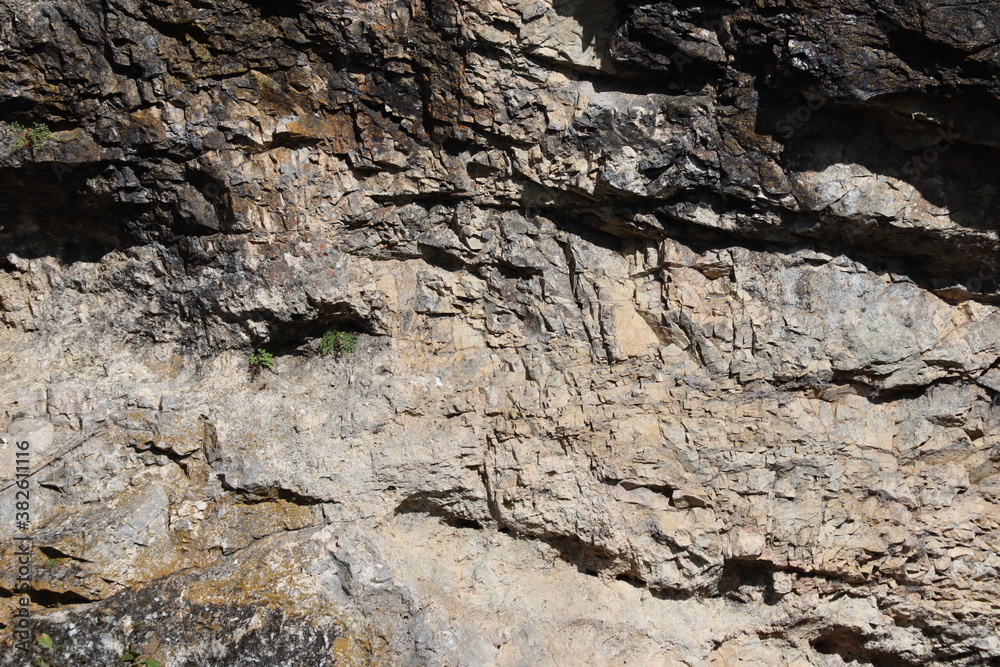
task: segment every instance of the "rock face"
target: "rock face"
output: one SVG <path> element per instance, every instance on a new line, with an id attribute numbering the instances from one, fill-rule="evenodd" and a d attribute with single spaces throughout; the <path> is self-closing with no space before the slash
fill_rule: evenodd
<path id="1" fill-rule="evenodd" d="M 1000 4 L 827 0 L 737 4 L 595 0 L 286 1 L 264 0 L 0 0 L 0 426 L 3 430 L 1 665 L 117 665 L 126 650 L 170 667 L 217 665 L 971 665 L 1000 665 L 1000 189 Z M 31 536 L 31 636 L 46 632 L 60 647 L 18 646 L 17 540 Z M 29 442 L 30 523 L 17 524 L 16 443 Z M 317 343 L 328 329 L 359 333 L 355 352 L 322 356 Z M 251 370 L 247 357 L 257 348 L 275 354 L 275 368 Z"/>

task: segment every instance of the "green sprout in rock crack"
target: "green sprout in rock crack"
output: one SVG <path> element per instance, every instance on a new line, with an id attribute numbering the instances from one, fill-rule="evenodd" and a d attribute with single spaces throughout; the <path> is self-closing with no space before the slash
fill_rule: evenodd
<path id="1" fill-rule="evenodd" d="M 53 569 L 58 566 L 58 560 L 50 558 L 45 561 L 43 565 L 48 569 Z"/>
<path id="2" fill-rule="evenodd" d="M 28 129 L 25 126 L 18 122 L 0 122 L 0 128 L 8 130 L 21 135 L 18 139 L 13 149 L 13 150 L 17 150 L 21 148 L 25 145 L 22 140 Z"/>
<path id="3" fill-rule="evenodd" d="M 46 124 L 42 123 L 36 123 L 31 128 L 27 128 L 19 123 L 14 122 L 3 124 L 9 129 L 20 134 L 13 147 L 14 152 L 30 146 L 32 152 L 32 157 L 36 156 L 39 149 L 43 144 L 51 138 L 52 133 Z"/>
<path id="4" fill-rule="evenodd" d="M 252 370 L 258 373 L 261 368 L 266 368 L 270 370 L 274 369 L 275 363 L 274 356 L 265 350 L 260 348 L 250 355 L 249 362 Z"/>
<path id="5" fill-rule="evenodd" d="M 357 342 L 358 338 L 356 333 L 333 330 L 326 332 L 320 341 L 319 346 L 320 352 L 325 356 L 334 351 L 339 358 L 342 354 L 348 354 L 354 352 L 357 346 Z"/>
<path id="6" fill-rule="evenodd" d="M 55 644 L 52 639 L 48 634 L 42 633 L 35 638 L 36 643 L 42 648 L 48 651 L 55 651 L 63 645 Z M 41 657 L 37 657 L 35 663 L 36 667 L 49 667 L 48 663 Z"/>
<path id="7" fill-rule="evenodd" d="M 125 651 L 121 657 L 121 662 L 131 663 L 134 665 L 145 665 L 145 667 L 162 667 L 161 663 L 154 659 L 146 657 L 140 657 L 140 652 L 132 649 Z"/>
<path id="8" fill-rule="evenodd" d="M 52 134 L 47 125 L 39 123 L 34 125 L 27 133 L 27 138 L 32 150 L 33 156 L 37 155 L 38 149 L 47 141 L 51 138 Z"/>

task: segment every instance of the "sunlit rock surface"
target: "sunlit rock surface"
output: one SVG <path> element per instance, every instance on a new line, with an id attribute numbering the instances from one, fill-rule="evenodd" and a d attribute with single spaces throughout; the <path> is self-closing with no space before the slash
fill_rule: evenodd
<path id="1" fill-rule="evenodd" d="M 0 518 L 0 665 L 116 665 L 126 651 L 170 667 L 320 665 L 1000 665 L 1000 304 L 998 152 L 1000 148 L 1000 5 L 994 2 L 637 3 L 590 0 L 368 2 L 0 0 L 0 416 L 4 472 Z M 31 535 L 31 636 L 46 632 L 60 648 L 17 647 L 17 538 Z M 15 443 L 30 442 L 30 524 L 17 526 Z M 355 352 L 321 356 L 318 341 L 328 329 L 357 332 Z M 250 369 L 254 349 L 274 353 L 274 369 Z"/>

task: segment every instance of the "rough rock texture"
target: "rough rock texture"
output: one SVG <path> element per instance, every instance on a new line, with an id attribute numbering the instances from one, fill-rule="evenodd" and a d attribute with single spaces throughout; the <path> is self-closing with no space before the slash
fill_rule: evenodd
<path id="1" fill-rule="evenodd" d="M 0 0 L 0 284 L 0 406 L 4 475 L 0 521 L 1 666 L 33 662 L 14 642 L 16 536 L 33 536 L 32 632 L 50 634 L 59 649 L 32 648 L 47 664 L 114 665 L 127 649 L 172 667 L 391 664 L 480 665 L 1000 665 L 1000 293 L 997 158 L 1000 154 L 1000 3 L 988 2 L 793 0 L 736 4 L 606 0 L 296 0 Z M 14 442 L 31 442 L 31 528 L 15 527 Z M 320 356 L 317 339 L 332 328 L 360 333 L 354 354 Z M 256 347 L 276 354 L 275 370 L 251 371 L 246 360 Z M 52 139 L 34 141 L 14 124 L 48 123 Z"/>

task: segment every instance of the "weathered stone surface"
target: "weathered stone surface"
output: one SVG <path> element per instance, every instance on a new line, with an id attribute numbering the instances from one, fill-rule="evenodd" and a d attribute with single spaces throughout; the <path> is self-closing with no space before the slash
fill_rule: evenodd
<path id="1" fill-rule="evenodd" d="M 0 419 L 2 459 L 0 622 L 11 630 L 17 605 L 14 536 L 33 536 L 32 626 L 63 647 L 26 654 L 4 633 L 0 664 L 116 664 L 127 649 L 167 665 L 404 664 L 987 665 L 999 662 L 1000 304 L 996 177 L 999 29 L 995 4 L 812 2 L 702 5 L 571 0 L 326 3 L 259 0 L 0 3 Z M 30 442 L 30 523 L 17 527 L 14 442 Z M 319 338 L 333 328 L 359 334 L 354 353 L 320 355 Z M 275 354 L 274 370 L 247 367 L 253 349 Z M 54 133 L 38 143 L 27 130 L 44 121 Z"/>

